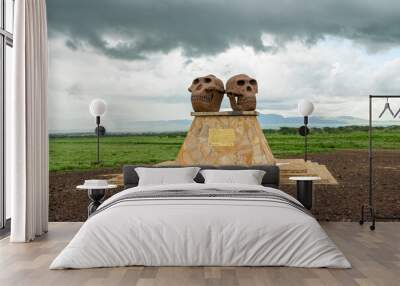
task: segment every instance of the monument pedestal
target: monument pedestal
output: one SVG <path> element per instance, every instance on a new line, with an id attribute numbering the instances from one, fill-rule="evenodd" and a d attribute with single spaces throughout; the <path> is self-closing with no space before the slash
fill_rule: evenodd
<path id="1" fill-rule="evenodd" d="M 179 165 L 268 165 L 275 164 L 275 160 L 272 154 L 271 150 L 259 124 L 257 118 L 258 113 L 254 111 L 240 112 L 230 112 L 192 112 L 191 115 L 195 117 L 183 144 L 178 154 L 176 161 Z"/>

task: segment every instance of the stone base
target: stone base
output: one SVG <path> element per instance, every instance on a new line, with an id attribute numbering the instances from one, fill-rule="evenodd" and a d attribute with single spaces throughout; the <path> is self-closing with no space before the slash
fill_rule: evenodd
<path id="1" fill-rule="evenodd" d="M 275 164 L 275 160 L 258 122 L 257 117 L 258 113 L 253 111 L 247 112 L 193 112 L 194 120 L 182 146 L 178 154 L 176 162 L 180 165 L 248 165 Z"/>

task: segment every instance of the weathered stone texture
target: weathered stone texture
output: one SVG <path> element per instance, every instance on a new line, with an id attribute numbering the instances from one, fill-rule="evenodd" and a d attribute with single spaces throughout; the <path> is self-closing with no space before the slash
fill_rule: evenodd
<path id="1" fill-rule="evenodd" d="M 275 164 L 275 160 L 267 141 L 261 129 L 256 116 L 256 112 L 243 114 L 222 112 L 218 113 L 215 112 L 207 114 L 203 112 L 197 116 L 196 113 L 192 113 L 195 117 L 190 129 L 177 157 L 177 163 L 181 165 L 205 164 L 216 165 L 247 165 L 270 164 Z M 209 134 L 218 135 L 219 131 L 222 136 L 214 136 L 210 139 Z M 232 138 L 232 132 L 235 132 Z"/>

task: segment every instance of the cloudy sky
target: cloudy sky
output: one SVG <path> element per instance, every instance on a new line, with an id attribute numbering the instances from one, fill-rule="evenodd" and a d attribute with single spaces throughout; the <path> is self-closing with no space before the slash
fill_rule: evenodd
<path id="1" fill-rule="evenodd" d="M 315 114 L 323 116 L 344 116 L 367 117 L 368 93 L 387 94 L 400 93 L 400 1 L 376 0 L 287 0 L 283 1 L 261 0 L 240 1 L 234 0 L 166 0 L 162 1 L 146 0 L 47 0 L 50 55 L 50 76 L 49 101 L 50 131 L 80 131 L 92 129 L 93 121 L 88 110 L 89 102 L 95 98 L 103 98 L 108 104 L 108 110 L 104 119 L 109 130 L 119 131 L 128 130 L 133 121 L 187 119 L 191 110 L 190 95 L 187 90 L 193 78 L 211 73 L 225 81 L 231 76 L 240 73 L 245 73 L 257 79 L 259 84 L 258 111 L 289 116 L 297 115 L 296 107 L 299 100 L 305 98 L 315 102 L 316 109 Z M 377 102 L 377 108 L 382 108 L 385 102 Z M 226 98 L 223 108 L 229 108 Z M 396 110 L 400 107 L 400 102 L 394 105 Z"/>

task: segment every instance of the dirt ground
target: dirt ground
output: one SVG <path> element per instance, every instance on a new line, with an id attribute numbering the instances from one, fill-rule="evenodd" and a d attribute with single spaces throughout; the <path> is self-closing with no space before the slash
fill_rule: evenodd
<path id="1" fill-rule="evenodd" d="M 367 202 L 368 186 L 368 153 L 364 151 L 338 151 L 336 152 L 310 155 L 310 159 L 321 164 L 325 164 L 338 181 L 339 185 L 314 186 L 314 202 L 312 212 L 318 220 L 338 221 L 359 221 L 361 205 Z M 85 179 L 98 178 L 105 174 L 120 173 L 121 169 L 101 169 L 93 171 L 56 172 L 50 174 L 50 198 L 49 221 L 84 221 L 87 217 L 87 206 L 89 202 L 86 191 L 74 189 L 77 185 L 81 184 Z M 374 156 L 374 202 L 378 216 L 400 216 L 400 151 L 375 151 Z M 280 189 L 294 196 L 296 191 L 295 186 L 289 185 L 283 185 Z M 121 190 L 121 188 L 108 193 L 109 196 Z"/>

